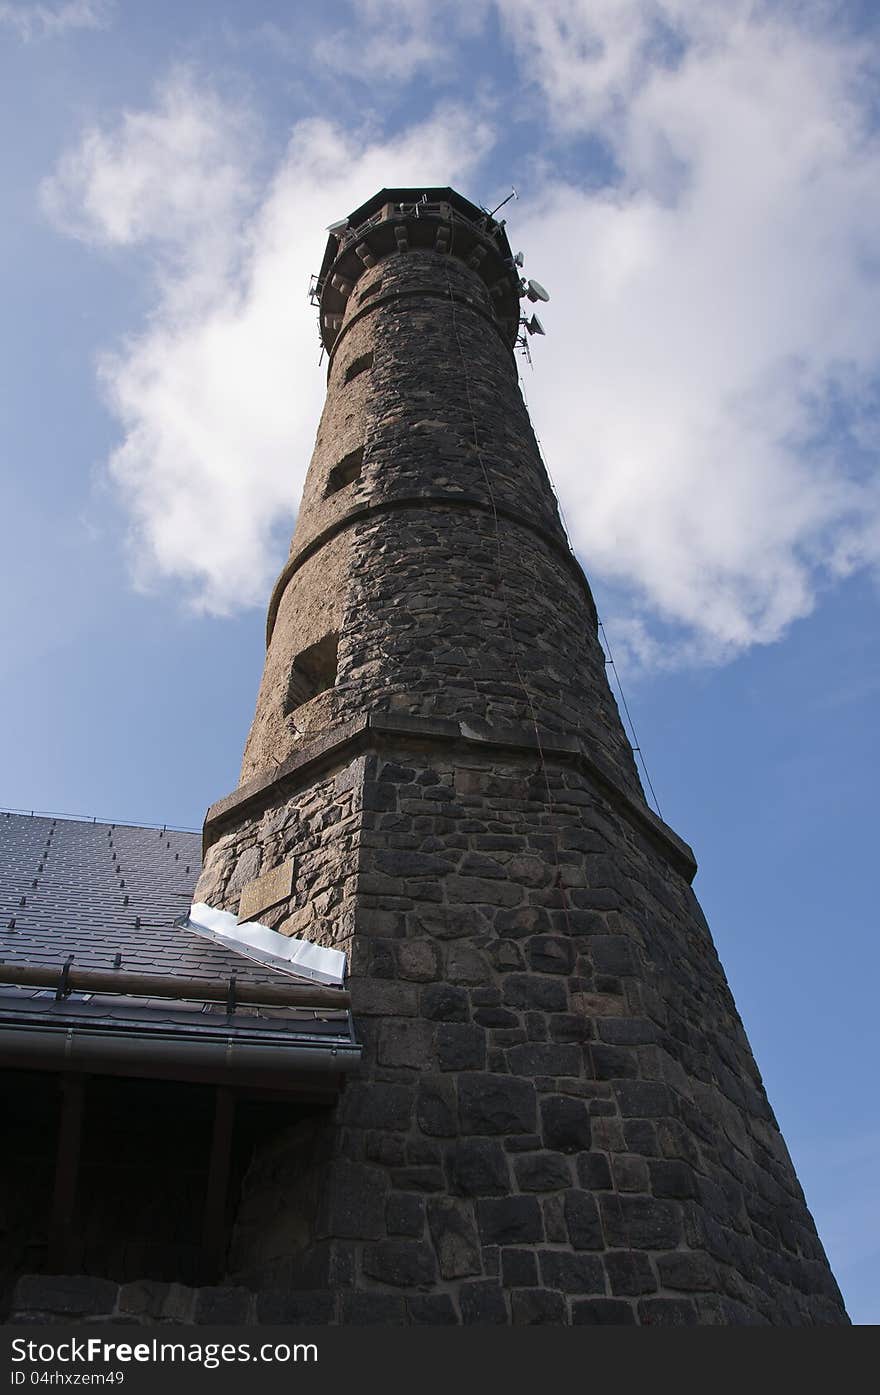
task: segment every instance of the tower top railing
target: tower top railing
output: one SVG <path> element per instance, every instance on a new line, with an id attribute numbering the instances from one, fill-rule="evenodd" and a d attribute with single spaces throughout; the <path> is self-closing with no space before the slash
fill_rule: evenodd
<path id="1" fill-rule="evenodd" d="M 519 322 L 520 281 L 503 222 L 450 189 L 384 189 L 340 223 L 331 226 L 321 269 L 311 288 L 311 297 L 319 312 L 319 333 L 324 349 L 331 350 L 342 325 L 349 297 L 362 274 L 387 256 L 417 250 L 455 256 L 481 277 L 488 287 L 499 325 L 514 346 Z"/>

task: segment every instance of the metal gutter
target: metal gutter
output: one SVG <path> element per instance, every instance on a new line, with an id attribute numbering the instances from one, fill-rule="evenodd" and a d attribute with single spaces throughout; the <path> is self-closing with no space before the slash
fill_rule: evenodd
<path id="1" fill-rule="evenodd" d="M 0 1012 L 0 1063 L 3 1067 L 144 1076 L 234 1084 L 257 1084 L 298 1093 L 310 1085 L 322 1092 L 332 1091 L 340 1083 L 333 1079 L 357 1067 L 363 1050 L 352 1037 L 320 1038 L 301 1033 L 255 1032 L 245 1027 L 215 1027 L 147 1026 L 114 1022 L 85 1022 L 72 1024 L 70 1020 L 26 1022 L 14 1013 Z"/>

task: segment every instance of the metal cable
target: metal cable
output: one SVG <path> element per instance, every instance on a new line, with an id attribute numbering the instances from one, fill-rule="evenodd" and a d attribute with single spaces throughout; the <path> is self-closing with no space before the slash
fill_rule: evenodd
<path id="1" fill-rule="evenodd" d="M 450 302 L 452 325 L 462 367 L 468 408 L 471 418 L 474 446 L 491 503 L 495 530 L 499 580 L 507 629 L 517 680 L 527 702 L 535 730 L 540 762 L 547 794 L 557 882 L 567 933 L 572 934 L 568 891 L 563 882 L 559 853 L 559 835 L 548 771 L 532 696 L 522 674 L 506 596 L 505 574 L 502 563 L 501 538 L 493 486 L 482 453 L 471 391 L 467 362 L 458 330 L 455 303 L 447 262 L 444 263 Z M 607 1157 L 612 1190 L 617 1202 L 618 1214 L 626 1241 L 626 1252 L 632 1279 L 633 1297 L 637 1296 L 639 1284 L 629 1227 L 624 1214 L 614 1168 L 609 1149 Z M 591 1042 L 588 1038 L 586 1045 L 592 1078 L 597 1080 Z M 451 243 L 447 257 L 453 252 Z"/>
<path id="2" fill-rule="evenodd" d="M 619 672 L 614 660 L 604 623 L 597 617 L 598 628 L 601 632 L 608 665 L 613 671 L 622 704 L 629 726 L 632 737 L 632 751 L 639 757 L 648 787 L 659 817 L 663 817 L 659 803 L 624 692 Z M 540 457 L 555 497 L 564 533 L 573 556 L 576 555 L 561 499 L 548 466 L 542 442 L 533 427 L 533 433 Z M 518 375 L 519 384 L 530 422 L 527 394 L 522 375 Z"/>

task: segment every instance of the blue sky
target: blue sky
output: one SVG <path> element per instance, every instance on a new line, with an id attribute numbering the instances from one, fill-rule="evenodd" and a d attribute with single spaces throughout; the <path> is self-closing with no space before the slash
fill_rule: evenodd
<path id="1" fill-rule="evenodd" d="M 855 1321 L 880 1320 L 878 1216 L 876 812 L 880 510 L 877 458 L 880 310 L 877 10 L 859 3 L 696 0 L 360 1 L 350 4 L 48 0 L 0 4 L 0 79 L 8 110 L 3 154 L 2 505 L 3 804 L 198 827 L 207 804 L 233 787 L 261 669 L 265 597 L 285 555 L 324 390 L 307 278 L 320 265 L 325 227 L 386 183 L 451 183 L 490 208 L 516 186 L 508 230 L 552 298 L 523 383 L 575 546 L 593 583 L 665 818 L 694 846 L 701 868 L 696 884 L 799 1175 Z"/>

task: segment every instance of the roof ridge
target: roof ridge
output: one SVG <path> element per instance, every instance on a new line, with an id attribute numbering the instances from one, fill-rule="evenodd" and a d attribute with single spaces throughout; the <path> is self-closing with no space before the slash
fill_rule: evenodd
<path id="1" fill-rule="evenodd" d="M 74 814 L 57 811 L 34 809 L 25 809 L 0 806 L 0 815 L 13 815 L 23 817 L 37 817 L 111 827 L 128 827 L 133 828 L 163 830 L 197 835 L 202 831 L 196 828 L 164 823 L 160 825 L 154 822 L 123 819 L 114 819 L 82 814 Z"/>

